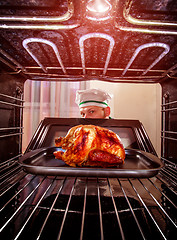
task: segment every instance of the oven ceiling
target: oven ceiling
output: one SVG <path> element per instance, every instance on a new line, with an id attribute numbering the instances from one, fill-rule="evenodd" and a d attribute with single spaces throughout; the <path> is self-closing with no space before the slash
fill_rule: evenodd
<path id="1" fill-rule="evenodd" d="M 104 1 L 105 4 L 110 7 L 110 12 L 100 16 L 87 10 L 87 4 L 95 4 L 92 0 L 87 1 L 69 0 L 59 1 L 61 0 L 20 0 L 16 1 L 12 0 L 0 0 L 0 69 L 1 73 L 8 72 L 11 74 L 21 74 L 25 79 L 38 80 L 69 81 L 100 80 L 114 82 L 122 82 L 155 83 L 177 77 L 177 0 L 171 0 L 161 1 L 159 0 L 127 0 L 116 0 Z"/>

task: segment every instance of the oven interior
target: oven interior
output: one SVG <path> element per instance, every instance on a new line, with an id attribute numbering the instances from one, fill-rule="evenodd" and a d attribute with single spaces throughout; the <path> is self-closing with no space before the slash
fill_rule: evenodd
<path id="1" fill-rule="evenodd" d="M 0 199 L 0 234 L 2 239 L 67 239 L 71 237 L 75 239 L 129 239 L 133 236 L 137 239 L 173 239 L 175 235 L 177 226 L 177 203 L 176 199 L 177 175 L 176 165 L 177 161 L 176 141 L 177 127 L 177 85 L 176 81 L 177 73 L 176 51 L 177 47 L 177 4 L 175 0 L 161 1 L 110 0 L 104 1 L 107 11 L 95 13 L 94 1 L 78 1 L 74 0 L 54 1 L 37 0 L 31 1 L 17 1 L 8 0 L 0 2 L 0 149 Z M 161 115 L 162 119 L 161 140 L 161 156 L 164 166 L 155 176 L 148 178 L 120 178 L 84 177 L 35 175 L 24 171 L 18 161 L 22 154 L 23 121 L 22 120 L 24 104 L 24 84 L 26 80 L 55 81 L 75 82 L 89 80 L 98 80 L 116 83 L 153 83 L 162 85 L 162 96 Z M 130 122 L 119 122 L 120 127 L 134 129 L 133 134 L 136 140 L 132 147 L 157 155 L 146 132 L 139 122 Z M 45 138 L 44 124 L 53 124 L 57 126 L 56 119 L 46 119 L 39 126 L 25 152 L 48 146 L 50 141 Z M 72 120 L 76 123 L 78 119 L 64 119 L 65 125 L 61 131 L 66 131 L 72 124 Z M 101 122 L 94 122 L 100 124 L 106 124 Z"/>

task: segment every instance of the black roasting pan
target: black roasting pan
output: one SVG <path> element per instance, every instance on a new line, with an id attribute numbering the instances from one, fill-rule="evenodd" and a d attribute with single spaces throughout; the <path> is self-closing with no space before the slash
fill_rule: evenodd
<path id="1" fill-rule="evenodd" d="M 59 175 L 66 176 L 75 176 L 84 177 L 82 176 L 91 177 L 151 177 L 157 174 L 159 170 L 164 166 L 160 159 L 156 156 L 152 154 L 145 152 L 141 150 L 129 149 L 125 149 L 126 155 L 125 163 L 113 168 L 108 168 L 82 167 L 78 167 L 74 168 L 67 165 L 61 160 L 55 159 L 53 152 L 60 149 L 56 147 L 48 147 L 44 148 L 33 150 L 25 154 L 20 158 L 19 162 L 22 166 L 25 171 L 37 175 L 51 175 L 55 176 Z"/>

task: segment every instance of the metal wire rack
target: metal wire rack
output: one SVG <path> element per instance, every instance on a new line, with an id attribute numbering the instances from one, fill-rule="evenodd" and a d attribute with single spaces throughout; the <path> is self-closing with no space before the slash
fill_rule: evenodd
<path id="1" fill-rule="evenodd" d="M 1 216 L 0 233 L 7 239 L 49 239 L 67 239 L 74 236 L 74 239 L 113 239 L 117 238 L 124 239 L 131 239 L 132 235 L 138 239 L 152 239 L 151 237 L 159 239 L 172 239 L 176 232 L 177 228 L 176 209 L 176 200 L 177 172 L 176 167 L 171 166 L 167 166 L 156 176 L 148 179 L 124 178 L 94 178 L 58 177 L 36 176 L 24 172 L 19 166 L 17 161 L 14 159 L 1 165 L 1 182 L 0 187 L 1 209 L 0 207 Z"/>

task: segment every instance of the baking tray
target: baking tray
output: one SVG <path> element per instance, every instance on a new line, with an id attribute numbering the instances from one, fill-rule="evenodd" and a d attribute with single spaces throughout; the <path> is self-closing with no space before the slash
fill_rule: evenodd
<path id="1" fill-rule="evenodd" d="M 125 149 L 126 156 L 124 164 L 118 165 L 120 166 L 110 168 L 82 167 L 71 167 L 67 165 L 61 160 L 55 159 L 55 156 L 53 154 L 54 151 L 62 150 L 61 148 L 55 147 L 49 147 L 47 148 L 37 149 L 29 152 L 25 154 L 19 159 L 19 163 L 21 164 L 25 171 L 37 175 L 50 175 L 54 176 L 58 175 L 67 176 L 103 177 L 151 177 L 157 174 L 159 170 L 163 167 L 163 164 L 159 158 L 154 155 L 140 150 L 132 149 Z"/>

